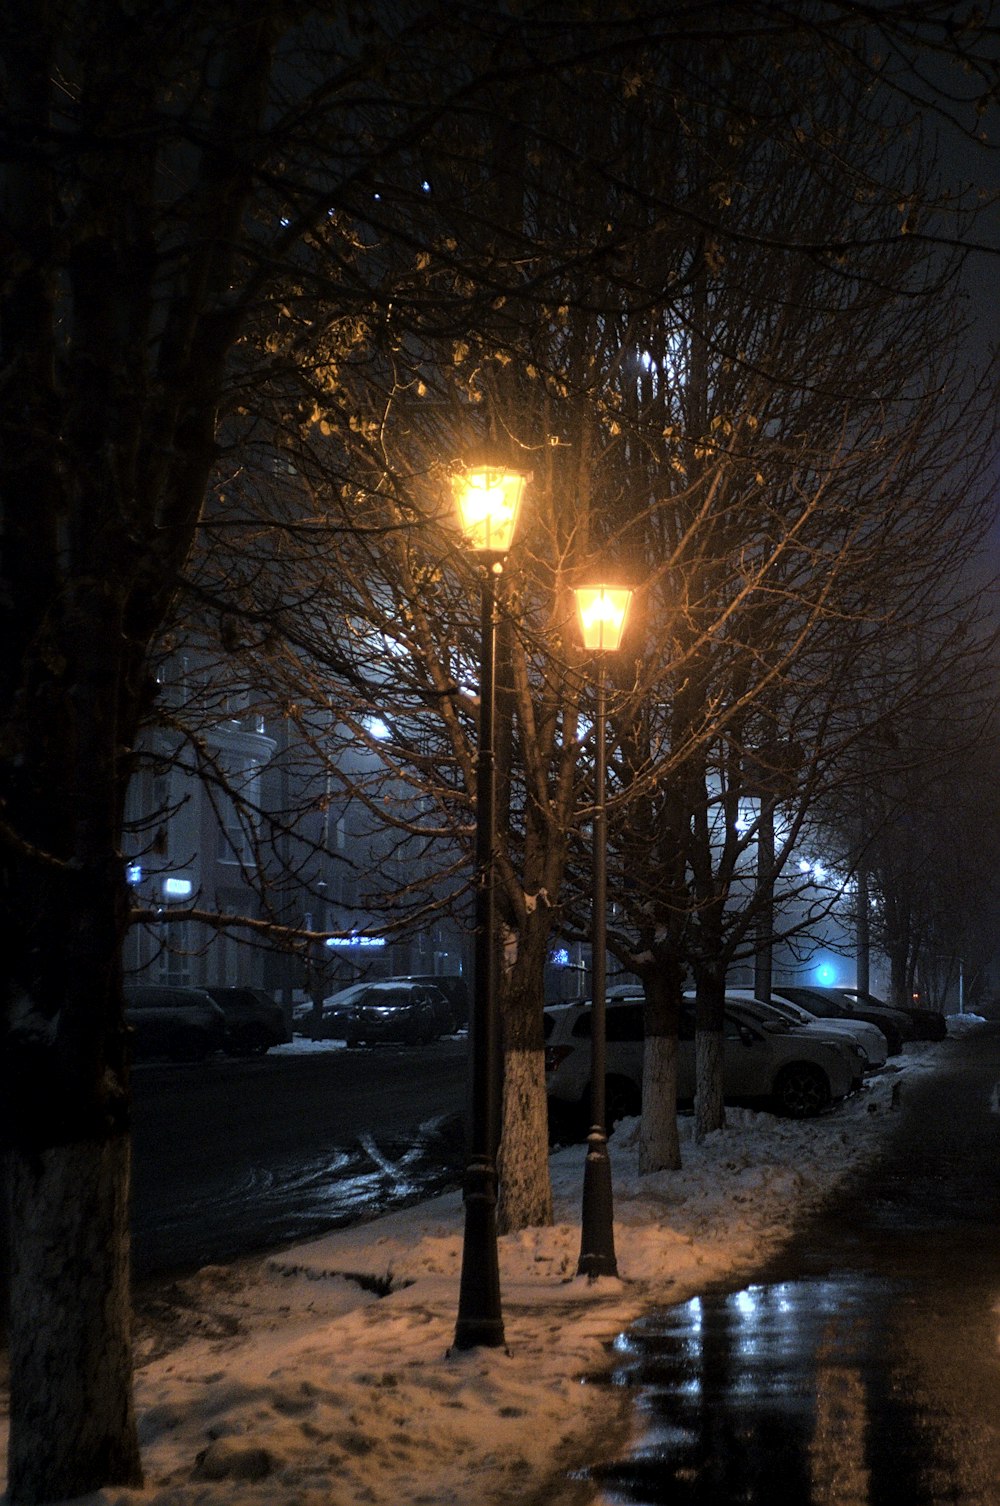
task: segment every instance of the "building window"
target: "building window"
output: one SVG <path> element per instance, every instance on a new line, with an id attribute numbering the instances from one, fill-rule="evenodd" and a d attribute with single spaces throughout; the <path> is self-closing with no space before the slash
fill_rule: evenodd
<path id="1" fill-rule="evenodd" d="M 158 981 L 162 984 L 172 986 L 191 986 L 190 924 L 187 920 L 164 927 L 163 943 L 158 960 Z"/>
<path id="2" fill-rule="evenodd" d="M 219 759 L 219 766 L 227 787 L 220 789 L 215 797 L 219 824 L 217 835 L 217 858 L 220 863 L 250 865 L 254 864 L 257 817 L 255 809 L 256 787 L 259 765 L 253 760 L 238 765 L 235 761 Z"/>

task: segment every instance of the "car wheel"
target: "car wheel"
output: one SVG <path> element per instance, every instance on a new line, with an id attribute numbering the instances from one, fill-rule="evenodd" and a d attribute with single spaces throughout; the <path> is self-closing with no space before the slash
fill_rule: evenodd
<path id="1" fill-rule="evenodd" d="M 795 1063 L 782 1069 L 775 1081 L 773 1096 L 778 1112 L 793 1118 L 813 1117 L 828 1107 L 831 1097 L 829 1081 L 822 1069 L 810 1063 Z"/>
<path id="2" fill-rule="evenodd" d="M 641 1097 L 639 1089 L 629 1079 L 620 1077 L 607 1077 L 605 1084 L 605 1127 L 609 1133 L 620 1120 L 638 1115 L 641 1111 Z"/>
<path id="3" fill-rule="evenodd" d="M 246 1030 L 241 1044 L 241 1048 L 244 1054 L 255 1056 L 265 1054 L 273 1043 L 269 1034 L 261 1026 L 249 1026 Z"/>

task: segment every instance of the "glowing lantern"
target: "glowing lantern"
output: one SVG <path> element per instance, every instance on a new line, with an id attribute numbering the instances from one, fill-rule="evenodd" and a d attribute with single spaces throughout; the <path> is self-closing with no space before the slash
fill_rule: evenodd
<path id="1" fill-rule="evenodd" d="M 479 553 L 497 556 L 505 555 L 510 549 L 522 497 L 529 477 L 526 473 L 492 465 L 471 468 L 457 476 L 454 483 L 457 507 L 464 536 L 472 549 Z"/>
<path id="2" fill-rule="evenodd" d="M 623 634 L 625 621 L 633 592 L 629 589 L 600 586 L 576 588 L 575 593 L 585 648 L 598 651 L 613 651 L 619 648 Z"/>

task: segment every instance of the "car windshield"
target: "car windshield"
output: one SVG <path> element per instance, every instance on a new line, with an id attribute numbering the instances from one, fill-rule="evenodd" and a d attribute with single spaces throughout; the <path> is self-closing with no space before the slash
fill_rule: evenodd
<path id="1" fill-rule="evenodd" d="M 796 1005 L 779 1001 L 772 1001 L 771 1007 L 779 1013 L 783 1018 L 801 1024 L 806 1024 L 812 1018 L 806 1010 Z"/>
<path id="2" fill-rule="evenodd" d="M 402 988 L 379 988 L 373 987 L 366 991 L 360 1002 L 366 1005 L 390 1008 L 403 1008 L 408 1007 L 416 1003 L 418 999 L 418 992 Z"/>
<path id="3" fill-rule="evenodd" d="M 357 1002 L 371 985 L 360 983 L 348 987 L 326 998 L 325 1004 L 334 1007 L 338 1007 Z"/>
<path id="4" fill-rule="evenodd" d="M 733 1011 L 737 1019 L 754 1025 L 761 1029 L 774 1033 L 785 1033 L 789 1028 L 788 1022 L 772 1012 L 769 1008 L 763 1006 L 740 1003 Z"/>
<path id="5" fill-rule="evenodd" d="M 820 1017 L 844 1017 L 848 1015 L 849 1011 L 846 1006 L 820 995 L 811 994 L 808 990 L 788 990 L 788 995 L 792 1002 L 800 1004 L 813 1014 Z"/>

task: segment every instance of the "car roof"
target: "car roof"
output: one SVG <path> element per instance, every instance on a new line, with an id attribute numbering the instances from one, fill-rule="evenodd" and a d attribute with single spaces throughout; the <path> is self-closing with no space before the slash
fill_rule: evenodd
<path id="1" fill-rule="evenodd" d="M 193 985 L 150 984 L 144 983 L 126 983 L 123 988 L 126 1002 L 142 1002 L 148 1005 L 155 1005 L 158 999 L 164 1004 L 176 1005 L 180 1003 L 214 1005 L 214 1001 L 206 989 Z"/>

